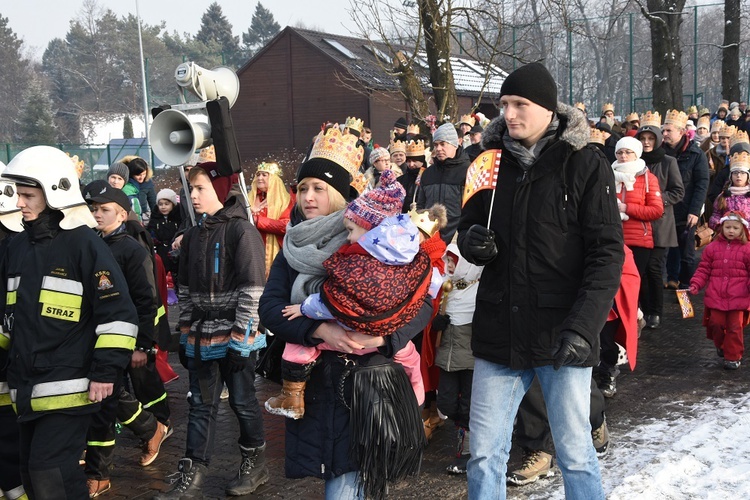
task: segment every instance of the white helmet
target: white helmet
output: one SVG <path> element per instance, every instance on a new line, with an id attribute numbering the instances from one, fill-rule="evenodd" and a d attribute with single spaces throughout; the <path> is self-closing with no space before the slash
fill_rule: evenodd
<path id="1" fill-rule="evenodd" d="M 59 226 L 64 229 L 71 229 L 84 224 L 95 228 L 96 223 L 88 208 L 80 190 L 78 177 L 70 157 L 58 149 L 48 146 L 34 146 L 24 150 L 12 159 L 2 174 L 0 178 L 17 184 L 41 188 L 44 193 L 47 205 L 53 209 L 62 211 L 65 216 Z"/>
<path id="2" fill-rule="evenodd" d="M 17 207 L 17 195 L 14 184 L 6 180 L 0 179 L 0 222 L 9 230 L 15 232 L 19 232 L 23 231 L 21 210 Z M 0 161 L 0 173 L 6 168 L 5 164 Z"/>

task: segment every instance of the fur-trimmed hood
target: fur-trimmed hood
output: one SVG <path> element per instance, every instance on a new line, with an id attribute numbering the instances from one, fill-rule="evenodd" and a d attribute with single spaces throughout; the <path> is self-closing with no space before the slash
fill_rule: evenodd
<path id="1" fill-rule="evenodd" d="M 587 118 L 577 109 L 558 101 L 556 113 L 560 122 L 558 130 L 557 137 L 561 140 L 570 144 L 574 151 L 582 150 L 588 143 L 590 136 L 590 128 Z M 490 122 L 484 130 L 482 137 L 482 146 L 484 150 L 493 149 L 503 149 L 503 137 L 507 129 L 506 125 L 505 118 L 501 115 Z"/>

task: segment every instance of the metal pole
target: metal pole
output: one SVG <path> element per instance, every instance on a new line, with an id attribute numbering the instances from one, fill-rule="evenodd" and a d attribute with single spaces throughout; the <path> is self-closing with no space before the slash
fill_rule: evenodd
<path id="1" fill-rule="evenodd" d="M 635 108 L 633 100 L 634 74 L 633 75 L 634 70 L 633 68 L 634 64 L 633 57 L 633 13 L 629 13 L 629 53 L 630 57 L 629 62 L 629 76 L 630 80 L 629 85 L 629 112 L 635 111 Z"/>
<path id="2" fill-rule="evenodd" d="M 149 144 L 149 114 L 145 67 L 143 49 L 141 27 L 141 22 L 139 12 L 139 7 L 138 0 L 135 0 L 138 26 L 139 47 L 142 77 L 143 100 L 144 122 L 146 144 Z"/>
<path id="3" fill-rule="evenodd" d="M 697 106 L 697 98 L 698 74 L 697 70 L 698 58 L 697 52 L 698 36 L 698 7 L 697 5 L 693 7 L 694 13 L 694 46 L 693 63 L 694 67 L 693 76 L 693 104 Z"/>
<path id="4" fill-rule="evenodd" d="M 569 27 L 568 32 L 568 53 L 569 75 L 569 100 L 568 104 L 573 106 L 573 69 L 572 46 L 572 31 Z"/>

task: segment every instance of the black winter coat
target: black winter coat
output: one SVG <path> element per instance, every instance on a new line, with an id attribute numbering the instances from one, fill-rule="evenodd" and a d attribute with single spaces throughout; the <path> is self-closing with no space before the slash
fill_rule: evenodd
<path id="1" fill-rule="evenodd" d="M 446 244 L 450 244 L 457 229 L 461 213 L 461 205 L 467 170 L 470 164 L 469 159 L 462 148 L 458 148 L 454 158 L 449 158 L 442 162 L 435 159 L 432 165 L 425 170 L 422 176 L 417 193 L 417 208 L 426 209 L 437 203 L 441 203 L 446 207 L 447 215 L 447 226 L 440 230 L 441 237 Z"/>
<path id="2" fill-rule="evenodd" d="M 167 272 L 176 271 L 178 267 L 178 261 L 170 256 L 171 246 L 174 239 L 182 222 L 180 206 L 175 206 L 172 211 L 165 215 L 157 210 L 151 214 L 147 228 L 153 238 L 154 248 L 156 252 L 161 258 Z"/>
<path id="3" fill-rule="evenodd" d="M 489 262 L 477 262 L 466 247 L 466 232 L 474 224 L 487 225 L 492 190 L 484 190 L 473 196 L 465 205 L 459 226 L 459 250 L 470 262 L 485 266 L 480 281 L 473 324 L 472 350 L 476 357 L 517 369 L 523 369 L 552 364 L 554 348 L 561 330 L 570 329 L 583 336 L 593 348 L 585 366 L 596 366 L 599 356 L 599 332 L 604 325 L 619 284 L 624 255 L 622 227 L 616 203 L 613 172 L 607 160 L 598 148 L 588 145 L 589 129 L 583 115 L 572 107 L 559 103 L 556 111 L 560 122 L 556 135 L 539 154 L 535 163 L 525 171 L 503 143 L 506 126 L 503 118 L 494 119 L 485 130 L 483 142 L 484 149 L 503 149 L 491 221 L 499 254 Z"/>
<path id="4" fill-rule="evenodd" d="M 674 149 L 663 142 L 662 146 L 668 155 L 676 158 L 682 178 L 685 191 L 683 199 L 674 206 L 675 221 L 677 225 L 684 225 L 689 214 L 699 216 L 706 199 L 709 186 L 709 169 L 706 155 L 694 141 L 689 141 L 685 135 Z"/>
<path id="5" fill-rule="evenodd" d="M 155 330 L 155 318 L 160 305 L 154 269 L 153 258 L 143 246 L 125 231 L 125 227 L 107 236 L 103 237 L 121 269 L 127 283 L 129 293 L 138 315 L 138 335 L 136 339 L 136 348 L 151 349 L 157 341 Z"/>
<path id="6" fill-rule="evenodd" d="M 336 351 L 322 351 L 318 362 L 312 372 L 305 391 L 305 417 L 298 420 L 286 419 L 285 456 L 285 472 L 287 477 L 298 478 L 311 476 L 327 479 L 357 470 L 356 464 L 349 457 L 349 411 L 338 398 L 338 383 L 345 366 Z M 318 345 L 321 341 L 311 336 L 321 323 L 303 316 L 289 322 L 280 312 L 290 303 L 292 286 L 298 274 L 288 263 L 282 249 L 274 260 L 265 289 L 260 300 L 259 313 L 262 324 L 281 340 L 307 346 Z M 380 355 L 373 355 L 378 358 L 384 356 L 390 358 L 412 338 L 424 329 L 431 318 L 432 304 L 426 299 L 417 317 L 405 327 L 384 338 L 387 344 L 379 349 Z M 346 386 L 345 397 L 350 398 L 351 388 Z M 387 360 L 379 359 L 379 364 Z"/>

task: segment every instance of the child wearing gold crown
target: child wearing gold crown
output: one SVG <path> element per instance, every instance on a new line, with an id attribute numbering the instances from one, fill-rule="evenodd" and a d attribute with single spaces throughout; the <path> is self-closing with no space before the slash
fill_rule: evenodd
<path id="1" fill-rule="evenodd" d="M 720 218 L 717 228 L 718 234 L 703 252 L 700 263 L 690 283 L 689 292 L 694 295 L 705 287 L 704 307 L 705 306 L 703 323 L 706 327 L 707 337 L 714 342 L 718 356 L 724 358 L 724 368 L 730 370 L 739 369 L 744 351 L 743 329 L 748 323 L 750 304 L 750 292 L 748 285 L 750 278 L 750 245 L 748 245 L 749 225 L 744 212 L 730 211 Z"/>
<path id="2" fill-rule="evenodd" d="M 283 315 L 290 320 L 303 316 L 318 320 L 336 320 L 346 329 L 378 336 L 389 335 L 413 319 L 419 310 L 431 283 L 430 259 L 424 251 L 420 251 L 418 230 L 408 216 L 400 214 L 405 192 L 392 171 L 386 170 L 381 175 L 380 186 L 349 203 L 344 215 L 344 225 L 348 232 L 347 242 L 323 263 L 329 274 L 322 286 L 322 291 L 308 296 L 302 304 L 293 304 L 283 308 Z M 304 391 L 309 374 L 320 354 L 320 349 L 335 350 L 326 344 L 311 347 L 287 343 L 282 358 L 283 387 L 280 394 L 269 399 L 264 405 L 270 413 L 298 419 L 304 416 Z M 394 355 L 394 361 L 401 363 L 409 376 L 418 403 L 422 404 L 424 393 L 419 366 L 419 357 L 412 343 L 408 344 Z"/>
<path id="3" fill-rule="evenodd" d="M 716 229 L 724 215 L 731 211 L 739 211 L 743 213 L 750 213 L 750 154 L 741 150 L 730 157 L 729 177 L 729 181 L 724 191 L 715 199 L 712 214 L 709 220 L 709 227 Z"/>

